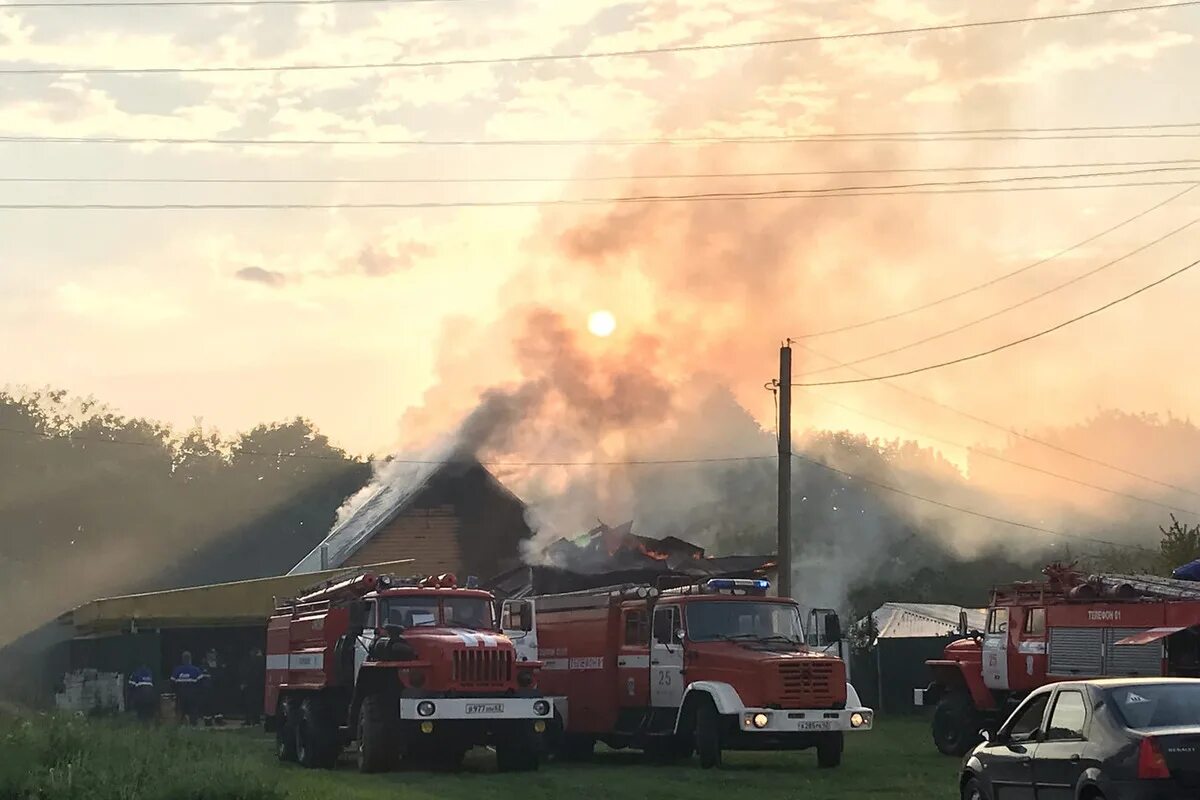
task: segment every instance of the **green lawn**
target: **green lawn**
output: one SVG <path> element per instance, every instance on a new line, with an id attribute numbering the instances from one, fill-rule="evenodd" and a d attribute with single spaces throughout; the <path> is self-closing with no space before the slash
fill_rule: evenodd
<path id="1" fill-rule="evenodd" d="M 134 724 L 32 716 L 22 720 L 0 719 L 0 800 L 305 800 L 478 800 L 482 799 L 631 800 L 644 797 L 702 800 L 709 798 L 800 798 L 804 800 L 849 800 L 853 798 L 912 798 L 922 800 L 956 800 L 956 760 L 937 754 L 929 739 L 927 724 L 921 720 L 884 720 L 875 731 L 849 736 L 842 766 L 834 770 L 818 770 L 814 753 L 730 753 L 721 770 L 701 770 L 695 761 L 669 767 L 645 762 L 638 753 L 601 751 L 587 764 L 546 764 L 536 773 L 496 774 L 492 754 L 482 750 L 469 754 L 462 773 L 450 774 L 407 770 L 385 775 L 359 775 L 347 761 L 334 771 L 314 771 L 275 761 L 272 737 L 251 730 L 146 728 Z"/>
<path id="2" fill-rule="evenodd" d="M 292 767 L 278 769 L 280 786 L 286 795 L 297 800 L 324 800 L 335 795 L 340 800 L 381 800 L 386 797 L 416 800 L 478 800 L 482 797 L 560 800 L 628 800 L 646 797 L 688 800 L 707 798 L 802 798 L 806 800 L 846 800 L 861 798 L 912 798 L 922 800 L 957 800 L 956 781 L 957 760 L 938 754 L 930 741 L 927 722 L 920 720 L 885 720 L 875 731 L 847 737 L 847 748 L 841 767 L 831 770 L 818 770 L 814 751 L 791 753 L 727 753 L 721 770 L 701 770 L 695 761 L 675 766 L 648 764 L 637 752 L 599 752 L 593 762 L 584 764 L 546 764 L 534 774 L 495 774 L 490 752 L 478 751 L 471 753 L 462 773 L 452 775 L 406 772 L 380 776 L 357 775 L 348 764 L 334 772 L 315 772 Z"/>

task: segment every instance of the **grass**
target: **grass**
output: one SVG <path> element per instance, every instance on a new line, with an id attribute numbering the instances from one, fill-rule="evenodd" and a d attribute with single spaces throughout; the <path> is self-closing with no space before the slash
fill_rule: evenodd
<path id="1" fill-rule="evenodd" d="M 536 773 L 497 774 L 489 751 L 474 751 L 458 775 L 407 771 L 384 775 L 359 775 L 347 764 L 333 771 L 314 771 L 275 762 L 272 740 L 260 732 L 150 729 L 110 722 L 41 718 L 23 723 L 25 743 L 12 750 L 13 725 L 0 722 L 0 800 L 116 799 L 125 800 L 274 800 L 278 798 L 306 800 L 478 800 L 482 797 L 511 800 L 626 800 L 639 797 L 698 799 L 736 797 L 802 798 L 806 800 L 849 800 L 863 797 L 924 800 L 956 800 L 956 761 L 937 754 L 929 740 L 927 723 L 918 719 L 886 719 L 872 732 L 849 736 L 842 766 L 832 770 L 818 770 L 814 751 L 794 753 L 729 753 L 721 770 L 701 770 L 695 761 L 673 766 L 650 764 L 635 752 L 601 751 L 590 764 L 548 764 Z M 5 783 L 12 752 L 18 763 L 38 765 L 27 783 Z"/>

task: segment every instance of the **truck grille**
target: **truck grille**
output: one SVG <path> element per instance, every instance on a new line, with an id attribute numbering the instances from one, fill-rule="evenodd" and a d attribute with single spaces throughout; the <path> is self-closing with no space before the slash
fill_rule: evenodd
<path id="1" fill-rule="evenodd" d="M 513 667 L 513 652 L 505 650 L 478 648 L 457 650 L 452 655 L 452 680 L 459 684 L 476 686 L 489 685 L 503 685 L 511 682 Z"/>
<path id="2" fill-rule="evenodd" d="M 785 706 L 829 708 L 844 702 L 836 663 L 831 660 L 813 659 L 781 662 L 778 666 L 781 683 L 781 698 Z"/>

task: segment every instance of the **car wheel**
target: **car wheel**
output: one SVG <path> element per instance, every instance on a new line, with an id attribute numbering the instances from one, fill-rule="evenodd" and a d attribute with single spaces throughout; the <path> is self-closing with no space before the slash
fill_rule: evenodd
<path id="1" fill-rule="evenodd" d="M 961 800 L 987 800 L 980 783 L 977 778 L 972 777 L 963 783 L 961 793 Z"/>

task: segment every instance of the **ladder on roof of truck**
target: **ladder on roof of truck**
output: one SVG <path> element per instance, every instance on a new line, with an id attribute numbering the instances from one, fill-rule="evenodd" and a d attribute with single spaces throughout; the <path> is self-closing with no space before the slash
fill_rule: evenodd
<path id="1" fill-rule="evenodd" d="M 1200 582 L 1195 582 L 1149 575 L 1102 574 L 1098 576 L 1100 584 L 1106 589 L 1114 590 L 1127 585 L 1145 596 L 1166 599 L 1200 599 Z"/>
<path id="2" fill-rule="evenodd" d="M 617 585 L 557 594 L 544 595 L 524 598 L 535 602 L 538 611 L 555 611 L 607 607 L 615 601 L 630 599 L 648 599 L 658 595 L 658 589 L 644 584 L 627 583 Z"/>

